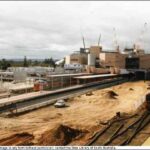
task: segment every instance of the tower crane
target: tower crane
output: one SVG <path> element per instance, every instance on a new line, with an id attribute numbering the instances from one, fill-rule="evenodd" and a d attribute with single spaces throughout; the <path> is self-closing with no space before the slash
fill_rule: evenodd
<path id="1" fill-rule="evenodd" d="M 98 46 L 100 46 L 101 38 L 101 33 L 99 36 L 98 42 Z"/>
<path id="2" fill-rule="evenodd" d="M 114 27 L 113 29 L 114 39 L 113 40 L 114 46 L 117 51 L 118 53 L 119 51 L 119 45 L 117 39 L 116 29 Z"/>
<path id="3" fill-rule="evenodd" d="M 136 49 L 140 49 L 141 45 L 143 41 L 144 35 L 146 33 L 147 29 L 147 23 L 145 22 L 142 30 L 141 31 L 140 35 L 138 39 L 137 44 L 134 45 L 136 45 Z"/>

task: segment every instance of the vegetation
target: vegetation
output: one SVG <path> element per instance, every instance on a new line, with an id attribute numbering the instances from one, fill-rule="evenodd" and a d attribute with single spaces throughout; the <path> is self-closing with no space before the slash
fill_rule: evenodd
<path id="1" fill-rule="evenodd" d="M 28 62 L 26 57 L 25 55 L 23 63 L 23 67 L 28 67 Z"/>
<path id="2" fill-rule="evenodd" d="M 2 59 L 0 62 L 0 68 L 1 70 L 5 70 L 12 65 L 11 64 L 10 62 L 5 60 L 6 59 Z"/>
<path id="3" fill-rule="evenodd" d="M 35 60 L 27 59 L 26 55 L 23 60 L 8 60 L 4 59 L 0 60 L 0 69 L 3 70 L 7 70 L 8 67 L 24 67 L 35 66 L 50 67 L 54 67 L 55 69 L 56 65 L 55 62 L 53 58 L 50 58 L 42 60 Z"/>
<path id="4" fill-rule="evenodd" d="M 51 59 L 45 59 L 43 63 L 49 65 L 50 67 L 54 67 L 55 68 L 56 67 L 55 62 L 53 59 L 54 58 L 49 58 Z"/>

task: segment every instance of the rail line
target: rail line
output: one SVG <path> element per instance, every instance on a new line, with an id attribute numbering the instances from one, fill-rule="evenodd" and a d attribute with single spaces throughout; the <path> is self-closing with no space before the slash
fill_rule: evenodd
<path id="1" fill-rule="evenodd" d="M 49 94 L 44 95 L 32 98 L 27 100 L 21 101 L 16 102 L 7 104 L 0 106 L 0 115 L 14 115 L 24 113 L 33 110 L 43 107 L 48 106 L 46 105 L 54 104 L 57 100 L 61 99 L 65 99 L 81 95 L 94 90 L 99 89 L 100 89 L 116 85 L 123 83 L 128 81 L 128 78 L 124 77 L 120 77 L 111 79 L 108 80 L 102 81 L 95 83 L 90 83 L 73 88 L 69 89 L 65 91 L 61 90 L 63 91 L 56 92 Z"/>
<path id="2" fill-rule="evenodd" d="M 88 143 L 86 143 L 86 146 L 118 146 L 129 145 L 138 133 L 147 126 L 150 122 L 150 113 L 147 109 L 146 111 L 144 111 L 142 115 L 139 117 L 135 119 L 131 123 L 131 120 L 130 123 L 127 123 L 127 120 L 129 121 L 131 118 L 127 119 L 116 120 L 113 121 L 107 125 L 104 129 L 99 131 L 92 137 Z"/>

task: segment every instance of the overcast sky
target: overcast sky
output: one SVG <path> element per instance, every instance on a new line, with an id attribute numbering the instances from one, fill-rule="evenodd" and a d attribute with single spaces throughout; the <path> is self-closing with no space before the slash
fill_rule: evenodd
<path id="1" fill-rule="evenodd" d="M 119 44 L 122 49 L 127 46 L 131 46 L 136 42 L 140 43 L 140 46 L 150 52 L 150 2 L 128 2 L 130 1 L 124 2 L 109 2 L 87 1 L 83 2 L 79 1 L 66 2 L 58 1 L 57 2 L 39 1 L 32 2 L 26 1 L 9 1 L 5 2 L 1 1 L 0 4 L 0 58 L 23 58 L 25 55 L 29 58 L 49 58 L 47 57 L 61 58 L 68 54 L 78 50 L 83 46 L 81 36 L 83 34 L 85 38 L 86 47 L 93 45 L 97 45 L 100 32 L 102 36 L 101 43 L 104 49 L 114 49 L 114 34 L 113 28 L 117 29 L 116 30 L 116 37 Z M 144 29 L 144 23 L 147 22 L 147 26 Z"/>

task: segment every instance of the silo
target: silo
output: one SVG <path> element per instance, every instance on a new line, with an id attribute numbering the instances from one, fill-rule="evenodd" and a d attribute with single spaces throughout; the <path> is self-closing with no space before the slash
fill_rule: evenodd
<path id="1" fill-rule="evenodd" d="M 95 59 L 96 59 L 94 54 L 90 54 L 89 52 L 88 57 L 88 66 L 95 66 Z"/>

